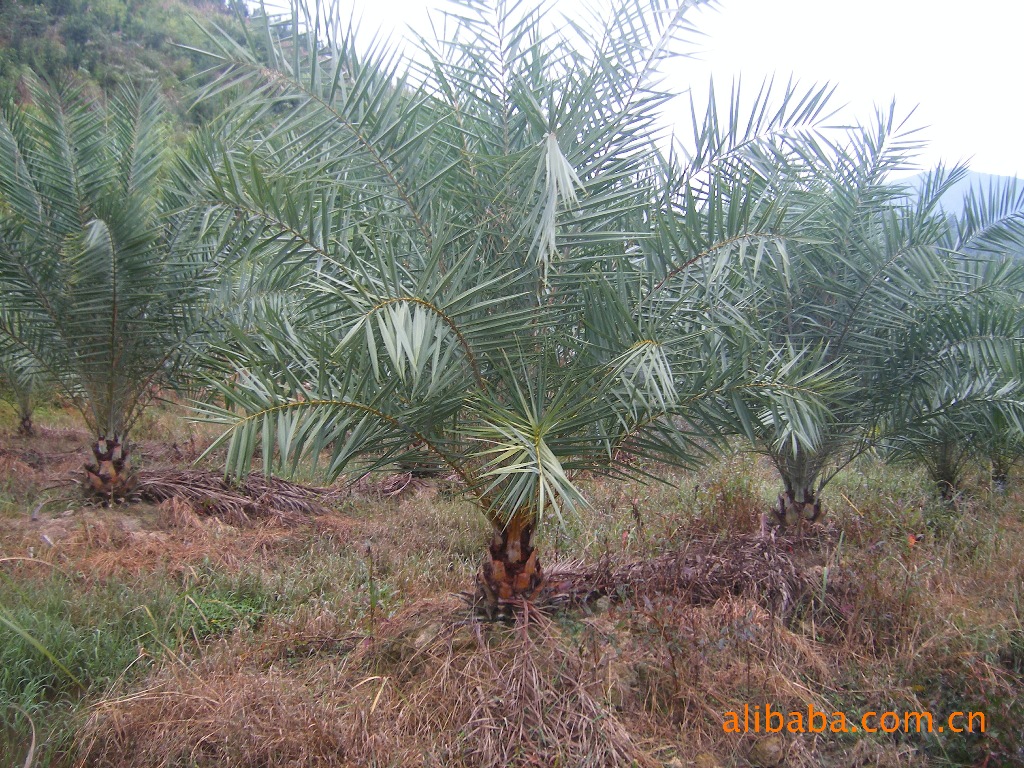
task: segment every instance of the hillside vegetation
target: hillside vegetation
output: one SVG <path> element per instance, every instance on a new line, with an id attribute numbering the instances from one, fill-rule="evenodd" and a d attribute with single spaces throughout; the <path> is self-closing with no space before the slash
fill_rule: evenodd
<path id="1" fill-rule="evenodd" d="M 0 3 L 0 83 L 14 89 L 23 75 L 30 71 L 55 83 L 75 71 L 99 90 L 113 94 L 120 86 L 155 81 L 176 106 L 180 118 L 192 121 L 205 113 L 188 111 L 190 79 L 208 67 L 209 62 L 187 48 L 201 47 L 207 38 L 199 25 L 216 25 L 241 32 L 236 14 L 222 3 L 191 0 L 43 0 L 36 3 L 5 0 Z"/>

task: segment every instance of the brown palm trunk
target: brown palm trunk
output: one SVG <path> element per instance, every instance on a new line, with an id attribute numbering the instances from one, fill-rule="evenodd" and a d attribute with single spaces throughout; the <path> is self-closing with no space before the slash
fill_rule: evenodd
<path id="1" fill-rule="evenodd" d="M 23 415 L 22 414 L 20 424 L 17 431 L 19 435 L 26 437 L 30 437 L 34 436 L 34 426 L 32 421 L 31 414 Z"/>
<path id="2" fill-rule="evenodd" d="M 482 564 L 478 573 L 478 598 L 489 613 L 493 614 L 503 602 L 518 600 L 532 600 L 540 591 L 544 583 L 543 573 L 532 540 L 537 518 L 531 513 L 520 512 L 513 515 L 506 525 L 492 521 L 494 532 L 487 557 Z"/>
<path id="3" fill-rule="evenodd" d="M 801 494 L 795 493 L 792 487 L 787 484 L 786 491 L 778 496 L 778 504 L 772 511 L 779 525 L 784 526 L 797 525 L 806 520 L 810 523 L 816 522 L 824 517 L 821 501 L 811 488 L 803 488 Z"/>
<path id="4" fill-rule="evenodd" d="M 85 464 L 88 487 L 95 496 L 108 503 L 124 499 L 131 491 L 135 484 L 135 476 L 131 471 L 127 441 L 115 435 L 112 439 L 101 437 L 92 446 L 94 462 Z"/>

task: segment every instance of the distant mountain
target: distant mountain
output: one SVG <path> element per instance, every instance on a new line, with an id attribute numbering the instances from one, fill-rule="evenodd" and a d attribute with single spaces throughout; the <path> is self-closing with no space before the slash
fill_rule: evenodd
<path id="1" fill-rule="evenodd" d="M 998 188 L 1004 188 L 1006 184 L 1016 183 L 1020 189 L 1022 182 L 1014 177 L 996 175 L 969 171 L 962 180 L 953 185 L 944 195 L 941 202 L 943 208 L 950 214 L 957 216 L 962 212 L 964 198 L 972 190 L 986 192 L 994 186 Z M 913 189 L 920 189 L 923 184 L 927 174 L 921 173 L 910 177 L 896 180 L 897 183 L 903 184 Z"/>

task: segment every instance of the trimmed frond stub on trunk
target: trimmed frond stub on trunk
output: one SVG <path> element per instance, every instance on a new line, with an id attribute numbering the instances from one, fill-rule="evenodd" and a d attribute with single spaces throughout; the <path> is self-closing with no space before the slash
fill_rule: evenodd
<path id="1" fill-rule="evenodd" d="M 100 437 L 92 446 L 94 462 L 85 464 L 87 483 L 86 490 L 107 504 L 125 500 L 131 493 L 135 486 L 136 478 L 130 467 L 128 442 L 116 435 L 111 438 Z"/>
<path id="2" fill-rule="evenodd" d="M 503 526 L 497 523 L 493 524 L 494 534 L 486 556 L 480 567 L 477 578 L 477 605 L 493 618 L 498 613 L 506 613 L 516 601 L 532 601 L 542 590 L 545 580 L 536 549 L 533 545 L 533 535 L 537 520 L 533 514 L 516 514 Z"/>

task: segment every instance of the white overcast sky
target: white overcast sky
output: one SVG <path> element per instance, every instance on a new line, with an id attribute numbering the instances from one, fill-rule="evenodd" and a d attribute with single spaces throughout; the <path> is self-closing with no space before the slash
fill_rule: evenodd
<path id="1" fill-rule="evenodd" d="M 741 74 L 745 90 L 755 88 L 768 75 L 784 80 L 792 74 L 803 84 L 831 82 L 837 85 L 837 103 L 849 104 L 844 117 L 870 119 L 874 104 L 887 106 L 895 98 L 899 110 L 906 114 L 916 107 L 911 124 L 920 125 L 930 146 L 921 159 L 923 166 L 969 160 L 972 170 L 988 173 L 1024 176 L 1024 91 L 1022 87 L 1020 47 L 1024 44 L 1024 4 L 1011 0 L 974 0 L 967 2 L 937 0 L 721 0 L 716 10 L 701 9 L 690 17 L 705 35 L 696 45 L 698 59 L 681 63 L 673 74 L 681 91 L 692 85 L 703 88 L 712 74 L 719 90 L 727 89 L 733 78 Z M 427 31 L 424 0 L 345 0 L 364 31 L 394 32 L 400 39 L 409 25 Z M 571 13 L 578 0 L 553 0 L 555 12 Z M 440 4 L 426 0 L 428 7 Z"/>

